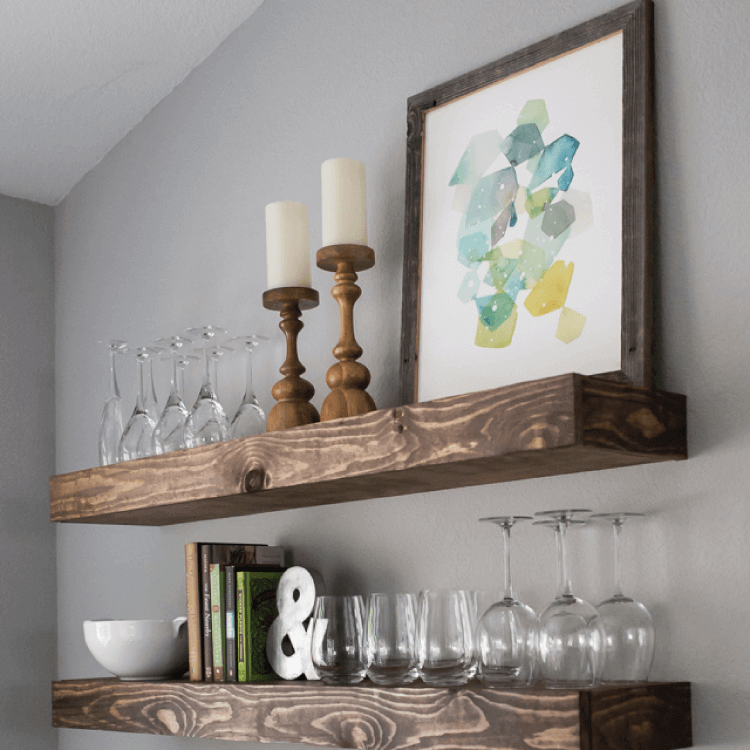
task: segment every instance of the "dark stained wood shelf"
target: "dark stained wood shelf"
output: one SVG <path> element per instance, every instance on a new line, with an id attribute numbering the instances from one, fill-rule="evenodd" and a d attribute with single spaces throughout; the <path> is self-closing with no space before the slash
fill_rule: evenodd
<path id="1" fill-rule="evenodd" d="M 164 525 L 501 482 L 687 458 L 686 396 L 639 388 L 612 381 L 571 374 L 301 427 L 52 477 L 50 481 L 50 509 L 52 522 L 151 525 Z"/>
<path id="2" fill-rule="evenodd" d="M 419 682 L 399 688 L 380 688 L 367 681 L 358 685 L 339 687 L 313 682 L 281 682 L 250 684 L 205 683 L 181 681 L 153 682 L 123 682 L 113 678 L 57 681 L 52 686 L 54 727 L 102 730 L 260 742 L 306 743 L 310 745 L 374 750 L 404 748 L 429 748 L 603 750 L 669 750 L 692 746 L 690 683 L 646 683 L 624 687 L 606 687 L 584 690 L 506 689 L 488 688 L 475 681 L 462 688 L 429 688 Z"/>

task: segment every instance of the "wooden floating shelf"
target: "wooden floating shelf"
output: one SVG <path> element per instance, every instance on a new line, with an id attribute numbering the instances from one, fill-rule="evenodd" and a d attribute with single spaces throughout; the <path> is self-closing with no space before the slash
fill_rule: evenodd
<path id="1" fill-rule="evenodd" d="M 639 388 L 603 379 L 571 374 L 362 415 L 53 477 L 49 480 L 52 522 L 151 525 L 164 525 L 501 482 L 687 458 L 686 396 Z"/>
<path id="2" fill-rule="evenodd" d="M 690 683 L 645 683 L 626 687 L 565 690 L 487 688 L 474 681 L 463 688 L 430 688 L 419 683 L 397 688 L 380 688 L 367 681 L 358 685 L 337 687 L 311 682 L 236 684 L 177 681 L 157 682 L 123 682 L 113 678 L 57 681 L 52 684 L 53 725 L 62 728 L 89 729 L 260 742 L 300 743 L 321 746 L 375 750 L 403 748 L 448 748 L 540 750 L 669 750 L 692 746 Z"/>

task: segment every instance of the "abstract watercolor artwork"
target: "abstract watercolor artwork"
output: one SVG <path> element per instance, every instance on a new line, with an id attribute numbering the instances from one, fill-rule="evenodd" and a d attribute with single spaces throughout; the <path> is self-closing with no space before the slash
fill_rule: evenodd
<path id="1" fill-rule="evenodd" d="M 591 216 L 581 216 L 583 209 L 592 207 L 591 197 L 584 193 L 578 210 L 564 197 L 574 180 L 573 159 L 580 143 L 567 132 L 545 146 L 542 133 L 550 123 L 544 99 L 527 101 L 518 115 L 516 126 L 504 140 L 496 129 L 472 136 L 449 182 L 449 186 L 457 186 L 453 208 L 462 214 L 457 240 L 457 260 L 467 268 L 458 290 L 458 297 L 463 303 L 475 302 L 478 312 L 475 346 L 501 349 L 511 345 L 518 318 L 517 302 L 520 291 L 530 290 L 523 303 L 533 317 L 560 311 L 556 337 L 568 345 L 581 336 L 587 317 L 564 306 L 575 265 L 555 260 L 577 220 L 592 225 Z M 519 214 L 528 214 L 528 219 L 523 238 L 505 241 L 506 233 L 518 224 Z M 503 154 L 509 165 L 485 176 L 483 172 Z M 477 270 L 486 261 L 487 267 L 483 279 L 485 288 L 493 291 L 481 296 L 482 280 Z M 517 167 L 525 165 L 528 179 L 519 181 Z M 556 178 L 556 186 L 542 186 L 552 178 Z"/>
<path id="2" fill-rule="evenodd" d="M 650 1 L 642 0 L 602 17 L 606 22 L 585 26 L 520 53 L 467 76 L 464 92 L 452 81 L 442 102 L 439 87 L 410 100 L 411 139 L 407 154 L 407 227 L 404 270 L 404 306 L 402 328 L 402 400 L 427 400 L 572 372 L 612 377 L 646 386 L 650 343 L 649 290 L 649 232 L 645 218 L 652 184 L 634 166 L 647 171 L 651 154 L 650 132 L 632 133 L 632 100 L 648 114 L 648 70 L 637 87 L 626 72 L 632 58 L 649 60 L 637 46 L 649 46 Z M 623 146 L 631 141 L 642 147 L 638 155 Z M 629 191 L 640 185 L 640 193 L 633 198 Z"/>

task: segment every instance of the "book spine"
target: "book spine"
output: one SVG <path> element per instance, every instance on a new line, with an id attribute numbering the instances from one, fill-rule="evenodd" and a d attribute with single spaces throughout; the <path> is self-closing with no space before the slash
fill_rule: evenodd
<path id="1" fill-rule="evenodd" d="M 235 566 L 227 565 L 224 570 L 225 584 L 225 682 L 237 682 L 237 651 L 236 628 L 236 571 Z"/>
<path id="2" fill-rule="evenodd" d="M 203 659 L 204 681 L 213 682 L 213 651 L 212 628 L 210 565 L 211 545 L 203 544 L 200 546 L 201 564 L 201 597 L 202 617 Z"/>
<path id="3" fill-rule="evenodd" d="M 202 681 L 203 677 L 202 648 L 202 624 L 199 543 L 186 543 L 185 548 L 186 581 L 187 615 L 189 667 L 189 681 Z"/>
<path id="4" fill-rule="evenodd" d="M 248 682 L 247 663 L 247 636 L 246 575 L 245 571 L 237 571 L 236 577 L 237 601 L 236 611 L 237 615 L 237 659 L 238 663 L 237 672 L 238 682 Z"/>
<path id="5" fill-rule="evenodd" d="M 224 682 L 224 650 L 225 646 L 224 629 L 225 612 L 224 593 L 225 588 L 224 579 L 224 574 L 219 563 L 212 563 L 210 567 L 211 595 L 212 627 L 213 672 L 214 682 Z"/>
<path id="6" fill-rule="evenodd" d="M 266 654 L 266 641 L 268 632 L 274 620 L 278 615 L 276 600 L 276 593 L 283 571 L 268 571 L 248 570 L 247 575 L 248 598 L 247 613 L 247 630 L 249 646 L 248 667 L 248 681 L 252 682 L 272 680 L 277 678 L 271 667 Z"/>

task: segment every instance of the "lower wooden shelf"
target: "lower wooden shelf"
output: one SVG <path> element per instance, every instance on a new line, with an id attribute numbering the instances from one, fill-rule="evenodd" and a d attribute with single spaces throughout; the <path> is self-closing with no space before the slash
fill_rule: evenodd
<path id="1" fill-rule="evenodd" d="M 669 750 L 692 746 L 690 683 L 653 683 L 582 690 L 552 690 L 544 689 L 502 690 L 473 682 L 461 688 L 431 688 L 419 683 L 397 688 L 381 688 L 367 681 L 358 685 L 338 687 L 315 682 L 279 682 L 255 684 L 225 684 L 178 681 L 156 682 L 123 682 L 113 678 L 56 681 L 52 684 L 53 726 L 60 727 L 262 742 L 304 743 L 309 745 L 374 750 L 404 748 L 448 748 L 540 750 Z"/>

